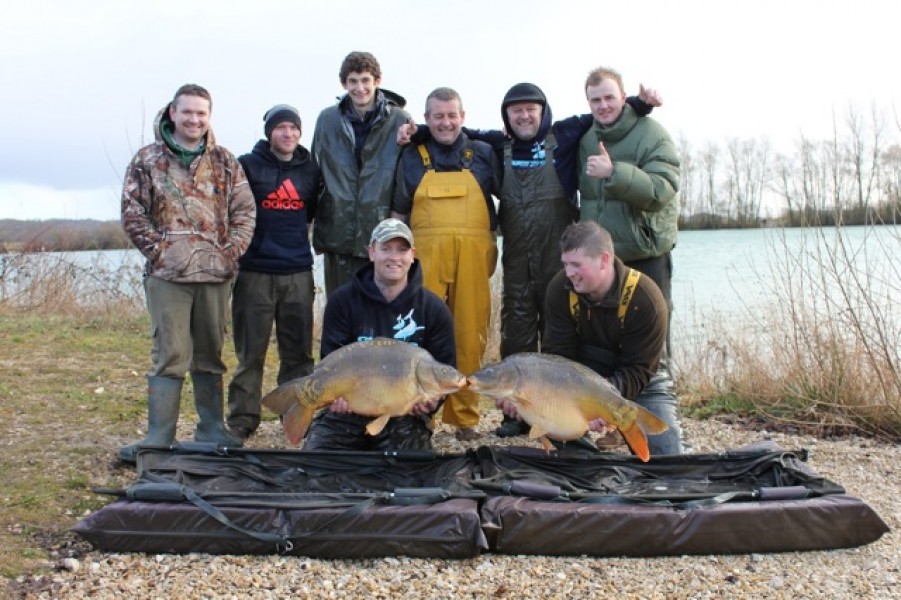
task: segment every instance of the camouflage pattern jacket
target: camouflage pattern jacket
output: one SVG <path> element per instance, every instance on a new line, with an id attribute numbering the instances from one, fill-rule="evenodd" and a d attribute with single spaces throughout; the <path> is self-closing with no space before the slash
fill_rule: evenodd
<path id="1" fill-rule="evenodd" d="M 254 199 L 242 168 L 232 153 L 223 147 L 216 145 L 212 130 L 207 131 L 205 150 L 186 168 L 163 140 L 161 128 L 169 119 L 167 106 L 157 115 L 154 125 L 156 142 L 140 149 L 129 165 L 125 177 L 121 205 L 121 218 L 124 229 L 134 245 L 147 259 L 145 275 L 179 283 L 215 283 L 227 281 L 236 274 L 238 258 L 245 252 L 253 235 L 256 209 Z"/>

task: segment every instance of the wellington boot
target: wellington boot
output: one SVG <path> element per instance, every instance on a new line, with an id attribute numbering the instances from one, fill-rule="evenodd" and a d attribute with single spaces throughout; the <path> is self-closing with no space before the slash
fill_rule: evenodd
<path id="1" fill-rule="evenodd" d="M 223 419 L 223 382 L 221 374 L 215 374 L 192 371 L 191 375 L 194 389 L 195 406 L 199 419 L 195 431 L 195 441 L 215 443 L 222 446 L 235 447 L 243 447 L 243 440 L 226 430 Z"/>
<path id="2" fill-rule="evenodd" d="M 556 447 L 558 451 L 563 452 L 582 453 L 586 452 L 594 454 L 600 453 L 590 437 L 587 433 L 578 439 L 562 442 L 554 440 L 550 440 L 552 444 Z"/>
<path id="3" fill-rule="evenodd" d="M 132 463 L 136 462 L 137 451 L 139 446 L 167 446 L 173 444 L 175 440 L 175 434 L 179 413 L 180 397 L 183 384 L 183 379 L 156 376 L 148 377 L 148 430 L 147 435 L 143 440 L 120 448 L 118 452 L 118 458 L 123 461 Z"/>
<path id="4" fill-rule="evenodd" d="M 527 434 L 530 430 L 530 426 L 523 421 L 504 415 L 502 423 L 495 430 L 495 435 L 502 438 L 518 436 Z"/>

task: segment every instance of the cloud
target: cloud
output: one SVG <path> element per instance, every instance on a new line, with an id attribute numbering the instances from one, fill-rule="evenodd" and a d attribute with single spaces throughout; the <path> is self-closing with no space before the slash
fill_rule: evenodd
<path id="1" fill-rule="evenodd" d="M 0 182 L 0 218 L 31 220 L 60 219 L 82 219 L 115 220 L 119 219 L 120 209 L 119 190 L 109 187 L 75 190 L 57 189 L 47 186 L 15 182 Z"/>

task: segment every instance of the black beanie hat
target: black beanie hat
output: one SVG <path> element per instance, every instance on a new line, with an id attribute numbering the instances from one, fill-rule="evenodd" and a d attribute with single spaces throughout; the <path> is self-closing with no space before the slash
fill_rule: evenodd
<path id="1" fill-rule="evenodd" d="M 300 130 L 301 126 L 301 120 L 298 110 L 292 106 L 285 104 L 278 104 L 269 109 L 264 115 L 264 131 L 266 139 L 269 139 L 274 128 L 281 123 L 286 121 L 294 123 Z"/>
<path id="2" fill-rule="evenodd" d="M 508 118 L 506 109 L 509 105 L 520 102 L 534 102 L 542 105 L 542 118 L 546 117 L 548 112 L 547 107 L 547 100 L 542 90 L 537 86 L 531 83 L 517 83 L 507 91 L 503 99 L 501 107 L 502 119 L 507 132 L 512 135 L 513 130 Z"/>
<path id="3" fill-rule="evenodd" d="M 507 107 L 511 104 L 519 102 L 535 102 L 545 107 L 547 103 L 546 97 L 539 87 L 531 83 L 518 83 L 509 89 L 503 99 L 501 109 L 504 114 Z"/>

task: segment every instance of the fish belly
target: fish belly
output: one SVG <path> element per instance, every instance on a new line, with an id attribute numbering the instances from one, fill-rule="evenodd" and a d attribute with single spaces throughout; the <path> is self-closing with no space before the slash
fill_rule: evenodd
<path id="1" fill-rule="evenodd" d="M 563 441 L 578 439 L 588 430 L 588 421 L 575 403 L 563 400 L 553 399 L 554 400 L 534 401 L 521 404 L 517 409 L 522 419 L 531 425 L 541 430 L 552 439 Z"/>
<path id="2" fill-rule="evenodd" d="M 343 397 L 352 411 L 357 414 L 372 416 L 379 416 L 385 414 L 396 416 L 406 414 L 411 404 L 411 391 L 408 386 L 395 381 L 381 381 L 371 378 L 361 378 L 361 381 L 356 381 L 351 384 L 336 386 L 328 395 L 333 399 L 339 396 Z"/>

